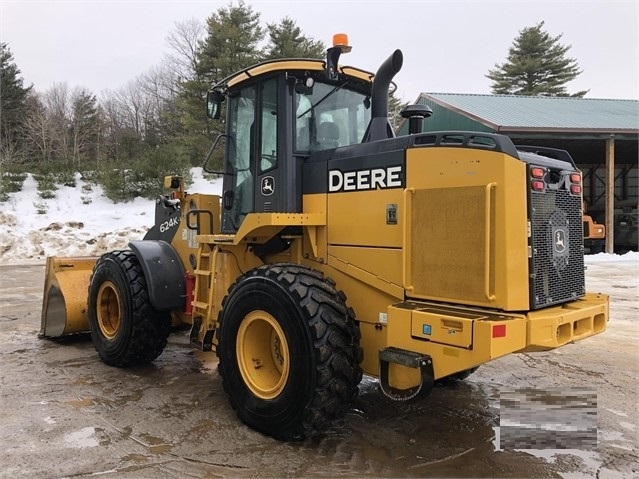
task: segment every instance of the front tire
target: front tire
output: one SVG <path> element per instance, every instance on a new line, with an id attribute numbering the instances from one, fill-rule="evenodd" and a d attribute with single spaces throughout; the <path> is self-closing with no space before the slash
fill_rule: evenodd
<path id="1" fill-rule="evenodd" d="M 299 265 L 279 264 L 259 267 L 246 273 L 232 286 L 223 302 L 218 333 L 219 371 L 231 404 L 242 421 L 258 431 L 282 440 L 300 439 L 317 433 L 331 421 L 343 416 L 356 396 L 362 373 L 359 364 L 361 360 L 360 335 L 352 310 L 345 305 L 345 296 L 334 289 L 334 284 L 320 273 Z"/>
<path id="2" fill-rule="evenodd" d="M 88 319 L 93 344 L 101 359 L 109 365 L 121 367 L 147 363 L 157 358 L 162 352 L 167 343 L 171 321 L 169 312 L 155 310 L 150 303 L 146 279 L 138 259 L 132 251 L 115 251 L 103 255 L 97 262 L 94 268 L 89 287 L 88 298 Z"/>

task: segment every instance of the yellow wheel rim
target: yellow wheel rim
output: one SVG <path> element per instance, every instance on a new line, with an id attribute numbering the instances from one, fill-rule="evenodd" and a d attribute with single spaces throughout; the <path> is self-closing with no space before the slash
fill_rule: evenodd
<path id="1" fill-rule="evenodd" d="M 120 296 L 114 284 L 110 281 L 106 281 L 100 285 L 97 295 L 97 321 L 102 334 L 109 339 L 113 339 L 117 334 L 121 326 L 122 321 L 121 317 Z"/>
<path id="2" fill-rule="evenodd" d="M 283 330 L 273 316 L 264 311 L 259 310 L 252 312 L 245 317 L 239 327 L 236 344 L 236 352 L 238 364 L 244 382 L 254 395 L 262 399 L 273 399 L 281 393 L 287 382 L 289 373 L 290 361 L 288 346 Z"/>

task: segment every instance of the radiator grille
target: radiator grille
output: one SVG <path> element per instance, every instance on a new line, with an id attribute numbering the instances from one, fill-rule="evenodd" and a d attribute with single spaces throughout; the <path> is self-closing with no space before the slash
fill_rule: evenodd
<path id="1" fill-rule="evenodd" d="M 580 196 L 571 194 L 564 188 L 550 189 L 543 192 L 532 192 L 530 199 L 531 239 L 532 252 L 531 265 L 531 308 L 535 309 L 576 299 L 585 294 L 585 281 L 583 255 L 583 237 Z"/>

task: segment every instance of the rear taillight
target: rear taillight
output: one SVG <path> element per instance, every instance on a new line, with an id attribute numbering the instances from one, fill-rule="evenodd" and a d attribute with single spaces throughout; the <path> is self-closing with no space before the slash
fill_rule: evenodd
<path id="1" fill-rule="evenodd" d="M 545 179 L 547 171 L 544 167 L 532 166 L 530 169 L 530 174 L 531 178 L 530 185 L 532 190 L 536 192 L 541 192 L 545 191 L 546 187 Z"/>
<path id="2" fill-rule="evenodd" d="M 582 181 L 581 175 L 578 173 L 571 173 L 570 176 L 570 190 L 571 194 L 576 195 L 581 195 L 582 191 L 581 181 Z"/>

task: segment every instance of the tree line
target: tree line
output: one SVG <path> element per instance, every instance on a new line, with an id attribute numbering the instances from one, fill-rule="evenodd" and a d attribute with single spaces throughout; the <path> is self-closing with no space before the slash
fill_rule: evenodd
<path id="1" fill-rule="evenodd" d="M 42 93 L 24 83 L 7 43 L 0 44 L 1 77 L 0 154 L 0 172 L 13 169 L 66 170 L 96 170 L 104 172 L 102 182 L 112 199 L 126 199 L 137 195 L 155 196 L 163 174 L 174 173 L 187 175 L 191 166 L 200 166 L 214 137 L 224 129 L 221 121 L 207 120 L 204 107 L 207 90 L 216 82 L 241 69 L 264 60 L 283 58 L 324 58 L 326 49 L 324 43 L 305 35 L 293 19 L 286 17 L 275 23 L 262 24 L 259 12 L 242 1 L 219 8 L 204 22 L 198 19 L 177 22 L 167 37 L 168 52 L 161 63 L 116 89 L 101 92 L 100 97 L 86 88 L 70 86 L 66 83 L 57 83 Z M 558 44 L 561 36 L 553 37 L 542 31 L 542 22 L 535 27 L 522 30 L 509 52 L 508 61 L 489 72 L 494 93 L 537 94 L 566 94 L 563 84 L 581 73 L 574 60 L 564 58 L 568 48 Z M 398 113 L 405 104 L 393 96 L 390 98 L 391 120 L 396 127 L 401 120 Z M 213 159 L 212 167 L 221 169 L 221 157 Z M 539 70 L 556 69 L 560 73 L 553 76 Z M 538 75 L 531 86 L 531 68 Z M 530 60 L 531 55 L 541 58 L 535 63 Z"/>
<path id="2" fill-rule="evenodd" d="M 5 171 L 13 166 L 34 167 L 46 170 L 63 168 L 79 170 L 83 168 L 162 170 L 161 174 L 177 169 L 182 170 L 201 165 L 213 137 L 224 128 L 220 121 L 207 120 L 205 113 L 205 94 L 211 85 L 240 69 L 265 60 L 288 57 L 307 58 L 324 58 L 325 44 L 305 35 L 291 18 L 286 17 L 278 22 L 262 25 L 259 12 L 242 1 L 219 8 L 204 22 L 197 19 L 177 22 L 167 38 L 168 52 L 161 63 L 119 88 L 102 92 L 100 97 L 83 87 L 71 87 L 66 83 L 57 83 L 42 93 L 25 84 L 8 45 L 0 44 L 2 114 L 0 118 L 0 163 Z"/>

